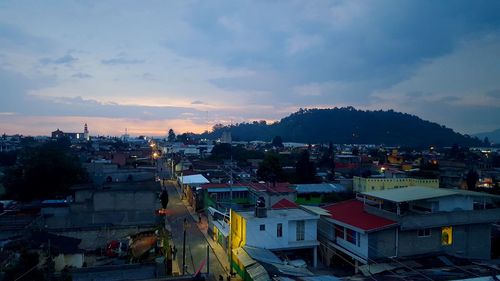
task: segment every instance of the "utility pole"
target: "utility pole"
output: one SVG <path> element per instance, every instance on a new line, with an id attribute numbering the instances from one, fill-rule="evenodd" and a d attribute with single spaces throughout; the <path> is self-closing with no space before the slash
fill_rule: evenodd
<path id="1" fill-rule="evenodd" d="M 188 219 L 184 218 L 183 227 L 183 254 L 182 271 L 182 275 L 185 275 L 185 263 L 186 245 L 186 236 L 187 220 Z"/>
<path id="2" fill-rule="evenodd" d="M 231 278 L 233 274 L 232 261 L 232 229 L 231 231 L 232 224 L 232 220 L 231 216 L 232 208 L 233 194 L 232 190 L 233 182 L 233 172 L 232 167 L 233 163 L 232 146 L 232 140 L 231 138 L 230 145 L 230 198 L 229 219 L 229 269 L 229 279 Z"/>
<path id="3" fill-rule="evenodd" d="M 210 254 L 209 256 L 210 249 L 210 245 L 207 244 L 207 264 L 206 262 L 207 268 L 207 277 L 209 276 L 210 270 L 210 260 L 209 262 Z"/>

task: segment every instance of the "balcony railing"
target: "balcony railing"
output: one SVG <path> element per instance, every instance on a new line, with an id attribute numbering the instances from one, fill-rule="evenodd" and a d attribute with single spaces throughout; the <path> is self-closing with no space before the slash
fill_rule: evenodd
<path id="1" fill-rule="evenodd" d="M 424 214 L 419 214 L 411 213 L 399 216 L 396 214 L 373 206 L 365 205 L 364 209 L 366 212 L 392 220 L 396 221 L 399 223 L 402 230 L 411 229 L 417 229 L 437 227 L 449 225 L 461 225 L 483 223 L 491 223 L 500 221 L 500 208 L 492 209 L 475 210 L 465 211 L 460 210 L 449 212 L 439 212 Z"/>

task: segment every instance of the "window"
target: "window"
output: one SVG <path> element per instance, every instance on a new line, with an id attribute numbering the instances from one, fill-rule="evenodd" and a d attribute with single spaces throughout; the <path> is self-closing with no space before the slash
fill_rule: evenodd
<path id="1" fill-rule="evenodd" d="M 266 225 L 262 224 L 260 226 L 260 231 L 265 231 L 265 226 Z"/>
<path id="2" fill-rule="evenodd" d="M 297 221 L 296 228 L 296 240 L 299 241 L 303 241 L 305 238 L 305 223 L 302 219 L 301 221 Z"/>
<path id="3" fill-rule="evenodd" d="M 441 239 L 442 245 L 451 245 L 452 243 L 453 230 L 451 226 L 447 227 L 442 227 L 441 232 Z"/>
<path id="4" fill-rule="evenodd" d="M 350 229 L 346 229 L 346 240 L 351 243 L 356 245 L 357 244 L 356 241 L 357 236 L 356 231 Z"/>
<path id="5" fill-rule="evenodd" d="M 277 237 L 282 237 L 283 233 L 281 232 L 283 231 L 282 227 L 282 223 L 278 223 L 277 226 Z"/>
<path id="6" fill-rule="evenodd" d="M 335 237 L 339 237 L 338 238 L 344 239 L 344 227 L 337 225 L 335 225 Z"/>
<path id="7" fill-rule="evenodd" d="M 431 234 L 431 230 L 428 228 L 424 229 L 419 229 L 418 232 L 418 237 L 429 237 Z"/>

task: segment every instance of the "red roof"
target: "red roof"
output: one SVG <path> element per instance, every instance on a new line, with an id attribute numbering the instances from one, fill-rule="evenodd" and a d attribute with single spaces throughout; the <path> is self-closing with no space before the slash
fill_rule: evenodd
<path id="1" fill-rule="evenodd" d="M 299 206 L 295 203 L 290 201 L 285 198 L 282 199 L 271 206 L 271 209 L 287 209 L 298 208 Z"/>
<path id="2" fill-rule="evenodd" d="M 352 200 L 345 201 L 322 207 L 326 210 L 331 214 L 331 218 L 351 226 L 361 229 L 365 231 L 370 231 L 378 229 L 397 224 L 397 222 L 378 216 L 368 213 L 364 210 L 363 203 L 360 201 L 354 199 Z"/>

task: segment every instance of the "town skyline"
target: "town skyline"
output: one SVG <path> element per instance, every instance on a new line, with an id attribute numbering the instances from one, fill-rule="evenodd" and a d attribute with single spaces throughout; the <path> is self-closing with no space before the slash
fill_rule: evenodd
<path id="1" fill-rule="evenodd" d="M 475 2 L 447 1 L 422 4 L 418 1 L 369 3 L 352 1 L 273 3 L 260 2 L 218 3 L 189 2 L 135 3 L 107 1 L 96 3 L 74 1 L 51 3 L 5 1 L 0 4 L 0 120 L 4 134 L 45 135 L 58 128 L 64 131 L 79 130 L 80 124 L 88 123 L 93 133 L 99 135 L 122 135 L 126 127 L 131 135 L 163 136 L 170 127 L 180 133 L 189 131 L 200 133 L 219 123 L 225 124 L 247 122 L 255 120 L 277 121 L 301 108 L 327 108 L 351 106 L 363 110 L 393 110 L 415 115 L 423 119 L 443 125 L 463 134 L 472 134 L 500 129 L 500 55 L 500 3 L 493 1 Z"/>

